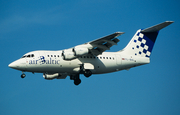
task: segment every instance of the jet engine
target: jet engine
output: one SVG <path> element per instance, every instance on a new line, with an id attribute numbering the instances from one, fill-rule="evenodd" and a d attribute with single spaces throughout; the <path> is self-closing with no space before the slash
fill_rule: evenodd
<path id="1" fill-rule="evenodd" d="M 80 56 L 81 56 L 85 55 L 89 53 L 89 49 L 88 48 L 76 47 L 70 50 L 64 50 L 62 53 L 63 59 L 66 60 L 72 60 Z"/>
<path id="2" fill-rule="evenodd" d="M 63 51 L 62 55 L 64 60 L 71 60 L 76 58 L 76 56 L 74 56 L 74 52 L 68 51 Z"/>
<path id="3" fill-rule="evenodd" d="M 49 80 L 56 79 L 54 78 L 59 79 L 65 79 L 67 76 L 67 74 L 60 73 L 56 73 L 54 74 L 43 74 L 44 79 Z"/>
<path id="4" fill-rule="evenodd" d="M 89 53 L 89 49 L 87 48 L 76 47 L 74 48 L 73 49 L 74 55 L 76 56 L 80 56 L 85 55 Z"/>

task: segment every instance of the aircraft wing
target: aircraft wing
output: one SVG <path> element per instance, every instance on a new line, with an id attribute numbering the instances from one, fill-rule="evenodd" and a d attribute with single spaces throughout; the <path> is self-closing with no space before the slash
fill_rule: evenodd
<path id="1" fill-rule="evenodd" d="M 101 52 L 103 52 L 110 49 L 113 45 L 117 45 L 117 44 L 120 40 L 117 38 L 115 37 L 117 37 L 124 33 L 125 32 L 118 32 L 114 33 L 104 37 L 91 41 L 84 44 L 75 46 L 75 47 L 63 50 L 62 55 L 64 60 L 71 60 L 81 56 L 89 54 L 97 56 L 98 55 L 103 53 Z"/>
<path id="2" fill-rule="evenodd" d="M 114 46 L 112 45 L 117 45 L 117 44 L 120 40 L 117 38 L 115 38 L 125 33 L 123 32 L 117 32 L 112 34 L 111 34 L 107 36 L 94 40 L 90 42 L 87 43 L 90 44 L 92 47 L 90 50 L 91 53 L 95 55 L 98 55 L 107 50 L 110 50 L 110 47 Z"/>

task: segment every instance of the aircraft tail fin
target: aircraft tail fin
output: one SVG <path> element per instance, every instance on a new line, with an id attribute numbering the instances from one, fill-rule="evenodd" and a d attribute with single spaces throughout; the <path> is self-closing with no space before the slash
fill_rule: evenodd
<path id="1" fill-rule="evenodd" d="M 166 21 L 164 22 L 159 24 L 145 29 L 139 29 L 135 34 L 131 40 L 126 47 L 122 50 L 120 50 L 126 54 L 133 56 L 146 57 L 150 57 L 152 50 L 158 34 L 160 30 L 169 25 L 174 22 L 172 21 Z"/>

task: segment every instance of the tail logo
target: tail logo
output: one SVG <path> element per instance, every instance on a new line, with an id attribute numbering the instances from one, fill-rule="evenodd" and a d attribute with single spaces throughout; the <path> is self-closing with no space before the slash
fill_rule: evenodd
<path id="1" fill-rule="evenodd" d="M 122 52 L 126 55 L 136 56 L 141 57 L 150 57 L 151 53 L 152 55 L 152 50 L 157 37 L 160 30 L 169 25 L 174 22 L 172 21 L 166 21 L 164 22 L 159 24 L 145 29 L 141 29 L 137 30 L 137 31 L 131 40 L 126 47 L 122 50 L 120 51 Z"/>
<path id="2" fill-rule="evenodd" d="M 137 32 L 136 36 L 134 38 L 134 44 L 132 48 L 134 51 L 136 56 L 149 57 L 150 57 L 151 52 L 154 44 L 151 40 L 142 33 L 140 32 L 141 31 Z"/>

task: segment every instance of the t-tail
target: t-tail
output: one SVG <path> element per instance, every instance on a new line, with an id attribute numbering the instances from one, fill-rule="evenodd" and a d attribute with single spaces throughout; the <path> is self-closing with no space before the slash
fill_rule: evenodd
<path id="1" fill-rule="evenodd" d="M 159 30 L 160 30 L 169 25 L 174 22 L 172 21 L 166 21 L 164 22 L 159 24 L 145 29 L 139 29 L 135 34 L 131 40 L 128 44 L 124 49 L 119 52 L 121 52 L 126 55 L 138 57 L 150 57 L 154 45 L 159 32 Z"/>

